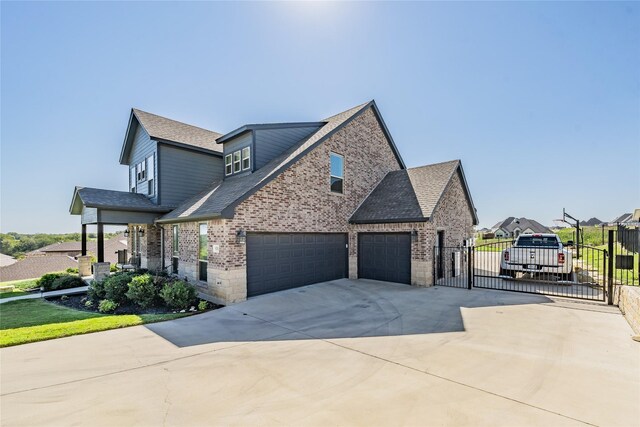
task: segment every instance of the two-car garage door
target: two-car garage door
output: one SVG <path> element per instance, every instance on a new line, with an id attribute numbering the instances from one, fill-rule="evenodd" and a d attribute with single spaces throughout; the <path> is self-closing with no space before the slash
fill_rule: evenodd
<path id="1" fill-rule="evenodd" d="M 340 233 L 248 233 L 246 242 L 247 264 L 247 293 L 248 297 L 302 286 L 315 283 L 347 277 L 347 235 Z"/>

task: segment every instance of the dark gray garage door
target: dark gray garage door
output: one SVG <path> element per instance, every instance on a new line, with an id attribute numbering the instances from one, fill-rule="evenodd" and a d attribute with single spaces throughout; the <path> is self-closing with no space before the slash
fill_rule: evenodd
<path id="1" fill-rule="evenodd" d="M 247 287 L 248 297 L 297 287 L 320 282 L 347 277 L 347 234 L 267 233 L 247 233 Z"/>
<path id="2" fill-rule="evenodd" d="M 410 284 L 411 280 L 411 238 L 409 233 L 358 233 L 358 277 L 393 282 Z"/>

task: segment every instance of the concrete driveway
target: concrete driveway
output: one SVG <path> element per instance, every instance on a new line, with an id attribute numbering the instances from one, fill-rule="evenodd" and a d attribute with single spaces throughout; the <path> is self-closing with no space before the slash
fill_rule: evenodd
<path id="1" fill-rule="evenodd" d="M 29 425 L 243 425 L 537 425 L 639 425 L 640 413 L 640 345 L 631 340 L 632 331 L 615 307 L 555 300 L 540 296 L 485 290 L 469 290 L 438 287 L 425 289 L 366 280 L 354 281 L 345 279 L 254 298 L 244 303 L 181 320 L 35 343 L 1 350 L 1 422 L 2 426 Z"/>

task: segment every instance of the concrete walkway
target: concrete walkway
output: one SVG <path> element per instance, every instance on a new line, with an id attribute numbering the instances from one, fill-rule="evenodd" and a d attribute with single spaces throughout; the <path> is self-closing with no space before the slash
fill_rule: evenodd
<path id="1" fill-rule="evenodd" d="M 33 299 L 52 297 L 66 295 L 70 295 L 87 292 L 89 286 L 83 286 L 81 287 L 54 291 L 40 292 L 35 292 L 20 296 L 0 299 L 0 304 L 18 300 Z"/>
<path id="2" fill-rule="evenodd" d="M 640 344 L 631 340 L 632 331 L 619 311 L 606 306 L 555 300 L 540 296 L 479 289 L 421 288 L 363 280 L 354 282 L 346 279 L 253 298 L 244 303 L 174 321 L 72 337 L 1 349 L 1 375 L 0 424 L 10 426 L 67 425 L 111 426 L 116 425 L 365 425 L 386 426 L 409 425 L 493 425 L 516 426 L 602 425 L 637 426 L 640 418 Z"/>

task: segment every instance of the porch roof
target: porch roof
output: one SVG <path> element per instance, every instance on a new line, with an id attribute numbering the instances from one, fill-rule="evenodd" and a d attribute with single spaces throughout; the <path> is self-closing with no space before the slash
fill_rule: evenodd
<path id="1" fill-rule="evenodd" d="M 145 195 L 119 191 L 92 188 L 76 187 L 73 196 L 70 208 L 71 215 L 80 215 L 82 224 L 109 224 L 116 225 L 139 224 L 152 224 L 157 218 L 174 208 L 166 206 L 160 206 L 152 203 Z"/>

